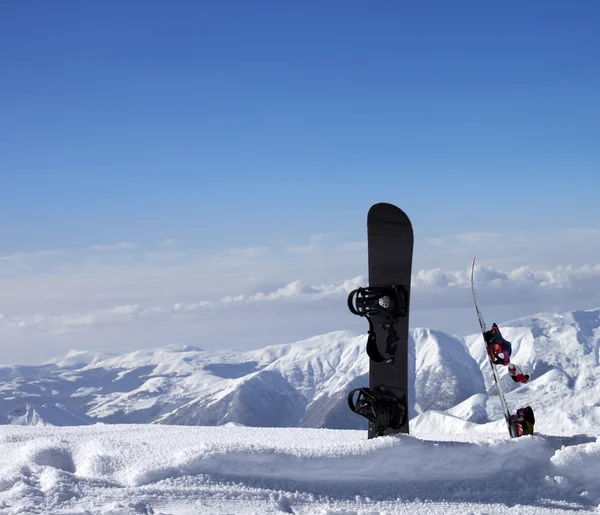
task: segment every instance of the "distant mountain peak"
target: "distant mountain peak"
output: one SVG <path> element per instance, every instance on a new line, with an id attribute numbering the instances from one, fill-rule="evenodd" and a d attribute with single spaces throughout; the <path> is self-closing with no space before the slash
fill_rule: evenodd
<path id="1" fill-rule="evenodd" d="M 321 427 L 356 429 L 365 427 L 365 421 L 348 410 L 346 396 L 353 387 L 368 386 L 368 358 L 365 351 L 366 335 L 341 330 L 319 335 L 294 343 L 288 343 L 247 351 L 224 350 L 210 351 L 187 345 L 168 345 L 163 348 L 140 350 L 118 355 L 71 351 L 65 357 L 37 367 L 17 366 L 0 368 L 0 423 L 71 425 L 94 423 L 153 423 L 211 425 L 227 423 L 249 425 Z M 531 404 L 536 414 L 537 428 L 546 432 L 575 431 L 579 426 L 600 427 L 600 395 L 596 386 L 600 381 L 600 309 L 559 314 L 544 313 L 501 324 L 502 333 L 513 343 L 512 360 L 532 376 L 530 383 L 525 385 L 514 383 L 501 368 L 501 379 L 508 392 L 507 399 L 511 409 Z M 410 330 L 409 352 L 410 416 L 418 416 L 418 424 L 440 422 L 440 416 L 424 416 L 427 412 L 444 413 L 467 424 L 452 423 L 448 426 L 456 429 L 498 420 L 502 417 L 481 334 L 474 334 L 463 338 L 426 327 Z"/>

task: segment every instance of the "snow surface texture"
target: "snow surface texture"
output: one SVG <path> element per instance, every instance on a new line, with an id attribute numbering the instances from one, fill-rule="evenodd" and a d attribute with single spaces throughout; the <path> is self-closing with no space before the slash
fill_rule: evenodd
<path id="1" fill-rule="evenodd" d="M 507 435 L 473 432 L 460 435 L 405 435 L 367 440 L 364 431 L 293 428 L 248 428 L 230 424 L 219 427 L 199 427 L 97 424 L 85 427 L 25 427 L 5 426 L 0 429 L 0 451 L 4 463 L 0 471 L 0 509 L 3 514 L 32 513 L 77 514 L 306 513 L 328 514 L 427 513 L 501 513 L 560 514 L 597 510 L 600 502 L 600 444 L 595 437 L 581 435 L 568 437 L 538 436 L 510 439 Z"/>

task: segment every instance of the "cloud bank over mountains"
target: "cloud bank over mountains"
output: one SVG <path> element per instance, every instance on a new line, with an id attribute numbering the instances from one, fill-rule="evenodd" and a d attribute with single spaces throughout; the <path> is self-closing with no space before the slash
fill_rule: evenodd
<path id="1" fill-rule="evenodd" d="M 354 288 L 367 284 L 366 240 L 346 240 L 325 234 L 315 234 L 306 241 L 223 249 L 192 247 L 169 237 L 150 244 L 131 240 L 94 243 L 78 249 L 52 249 L 6 253 L 0 257 L 0 331 L 4 363 L 25 362 L 32 358 L 47 359 L 75 348 L 107 350 L 143 348 L 168 342 L 198 345 L 209 348 L 254 348 L 283 341 L 290 342 L 333 330 L 364 330 L 364 322 L 348 313 L 345 296 Z M 488 316 L 499 322 L 539 311 L 564 311 L 600 306 L 600 265 L 596 260 L 600 231 L 586 229 L 531 235 L 468 234 L 416 239 L 412 286 L 411 327 L 426 326 L 463 336 L 474 330 L 468 270 L 474 253 L 480 264 L 477 277 L 481 303 Z"/>
<path id="2" fill-rule="evenodd" d="M 125 304 L 103 309 L 95 309 L 59 315 L 35 314 L 11 316 L 0 313 L 0 327 L 17 331 L 34 329 L 38 331 L 61 332 L 111 324 L 123 324 L 150 317 L 191 318 L 202 316 L 203 311 L 246 309 L 251 311 L 258 304 L 271 305 L 276 309 L 291 310 L 313 304 L 324 308 L 338 304 L 345 308 L 344 299 L 352 290 L 368 283 L 366 276 L 357 276 L 335 284 L 308 285 L 297 279 L 271 291 L 261 291 L 250 294 L 227 295 L 218 299 L 198 299 L 193 302 L 176 302 L 170 305 L 153 305 Z M 506 271 L 490 267 L 478 268 L 477 281 L 479 291 L 486 296 L 488 306 L 519 302 L 568 297 L 592 298 L 600 288 L 600 265 L 576 268 L 559 266 L 551 270 L 532 270 L 528 266 Z M 467 307 L 471 305 L 469 270 L 447 271 L 438 269 L 418 270 L 413 276 L 412 288 L 413 308 L 420 309 Z"/>

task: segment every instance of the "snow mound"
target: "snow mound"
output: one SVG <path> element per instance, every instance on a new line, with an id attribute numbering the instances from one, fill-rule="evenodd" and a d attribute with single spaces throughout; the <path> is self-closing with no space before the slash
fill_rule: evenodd
<path id="1" fill-rule="evenodd" d="M 489 398 L 487 394 L 475 394 L 464 401 L 447 410 L 446 413 L 450 415 L 466 421 L 473 422 L 477 424 L 484 424 L 490 421 L 487 412 L 487 403 Z"/>
<path id="2" fill-rule="evenodd" d="M 194 513 L 216 513 L 209 507 L 225 503 L 232 512 L 269 513 L 287 506 L 287 513 L 319 513 L 316 508 L 349 506 L 365 509 L 383 507 L 388 503 L 426 503 L 427 510 L 414 513 L 432 513 L 431 503 L 451 503 L 483 507 L 486 513 L 493 504 L 524 504 L 528 511 L 552 504 L 583 510 L 595 507 L 600 503 L 600 443 L 593 437 L 582 435 L 570 438 L 536 436 L 511 439 L 487 433 L 440 438 L 435 435 L 407 435 L 367 440 L 363 431 L 286 428 L 252 428 L 235 426 L 205 427 L 100 425 L 83 427 L 0 428 L 0 451 L 4 459 L 0 476 L 0 504 L 7 513 L 116 513 Z"/>

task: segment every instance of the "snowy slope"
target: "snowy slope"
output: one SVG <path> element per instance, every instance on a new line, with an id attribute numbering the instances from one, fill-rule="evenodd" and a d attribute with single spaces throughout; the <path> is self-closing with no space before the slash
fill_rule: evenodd
<path id="1" fill-rule="evenodd" d="M 351 388 L 368 385 L 368 360 L 365 350 L 366 338 L 344 331 L 338 331 L 291 344 L 272 346 L 249 352 L 207 352 L 197 348 L 167 348 L 129 353 L 122 356 L 104 357 L 72 354 L 64 360 L 40 367 L 5 367 L 0 369 L 0 423 L 17 423 L 16 413 L 28 411 L 30 419 L 55 425 L 72 425 L 101 421 L 107 423 L 152 423 L 198 425 L 216 425 L 232 422 L 253 426 L 364 428 L 365 421 L 348 411 L 346 397 Z M 411 397 L 411 415 L 433 406 L 438 409 L 446 409 L 483 389 L 482 379 L 470 376 L 478 371 L 463 342 L 445 333 L 419 329 L 412 331 L 409 347 L 409 382 L 417 385 L 416 391 L 421 400 L 416 407 Z M 420 364 L 415 377 L 415 360 Z M 21 417 L 18 424 L 28 420 Z"/>
<path id="2" fill-rule="evenodd" d="M 503 385 L 508 392 L 507 401 L 513 408 L 529 404 L 535 409 L 537 427 L 550 434 L 572 433 L 582 431 L 597 431 L 600 426 L 600 310 L 570 312 L 563 314 L 541 314 L 501 324 L 501 329 L 505 338 L 512 342 L 513 351 L 511 360 L 532 375 L 528 385 L 520 385 L 512 380 L 504 369 L 500 369 Z M 478 335 L 466 338 L 469 350 L 479 364 L 488 387 L 494 393 L 493 379 L 487 362 L 482 338 Z M 488 405 L 488 413 L 491 419 L 499 418 L 501 411 L 497 398 L 492 398 Z"/>
<path id="3" fill-rule="evenodd" d="M 346 396 L 352 388 L 367 385 L 368 360 L 365 351 L 365 335 L 356 335 L 346 331 L 337 331 L 298 342 L 249 351 L 206 351 L 192 346 L 173 346 L 130 353 L 120 356 L 105 356 L 92 353 L 71 353 L 64 359 L 38 367 L 0 367 L 0 424 L 24 424 L 79 425 L 101 421 L 107 423 L 147 423 L 201 425 L 218 425 L 230 422 L 250 426 L 364 429 L 367 421 L 348 410 Z M 596 433 L 600 427 L 600 309 L 562 314 L 537 315 L 500 325 L 505 336 L 513 342 L 513 360 L 533 377 L 528 385 L 517 385 L 501 370 L 511 411 L 530 404 L 536 413 L 536 430 L 549 434 Z M 502 413 L 494 388 L 481 336 L 473 335 L 464 339 L 429 329 L 413 329 L 410 338 L 409 383 L 414 385 L 410 402 L 411 426 L 427 424 L 446 430 L 460 430 L 465 422 L 480 424 L 502 420 Z"/>
<path id="4" fill-rule="evenodd" d="M 427 329 L 418 329 L 413 332 L 416 343 L 416 350 L 417 360 L 416 364 L 417 376 L 415 384 L 415 399 L 420 413 L 430 410 L 445 410 L 460 403 L 475 394 L 485 394 L 485 385 L 477 364 L 468 352 L 463 340 L 439 331 L 435 331 Z"/>
<path id="5" fill-rule="evenodd" d="M 5 515 L 28 513 L 76 514 L 254 514 L 283 513 L 331 515 L 408 513 L 412 515 L 465 513 L 550 515 L 584 513 L 599 509 L 600 500 L 600 444 L 595 437 L 580 435 L 572 437 L 526 437 L 511 440 L 508 436 L 484 432 L 459 435 L 405 435 L 368 440 L 364 431 L 293 428 L 204 427 L 117 425 L 98 425 L 83 427 L 0 427 L 0 453 L 4 459 L 0 474 L 0 508 Z"/>

